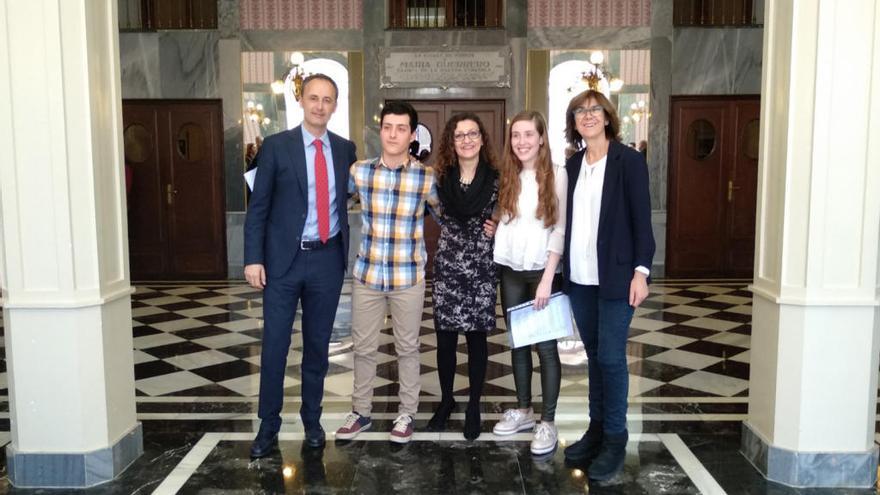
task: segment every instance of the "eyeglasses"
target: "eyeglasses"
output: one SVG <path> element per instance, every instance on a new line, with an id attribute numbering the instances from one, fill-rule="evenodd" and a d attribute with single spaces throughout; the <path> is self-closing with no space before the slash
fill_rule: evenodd
<path id="1" fill-rule="evenodd" d="M 573 111 L 573 115 L 577 118 L 581 117 L 586 114 L 591 114 L 589 115 L 596 116 L 600 115 L 604 112 L 604 108 L 600 105 L 596 105 L 591 107 L 582 107 L 584 106 L 576 107 Z"/>
<path id="2" fill-rule="evenodd" d="M 462 142 L 466 138 L 471 141 L 476 141 L 481 137 L 481 133 L 477 131 L 473 130 L 466 133 L 457 133 L 453 135 L 454 142 Z"/>

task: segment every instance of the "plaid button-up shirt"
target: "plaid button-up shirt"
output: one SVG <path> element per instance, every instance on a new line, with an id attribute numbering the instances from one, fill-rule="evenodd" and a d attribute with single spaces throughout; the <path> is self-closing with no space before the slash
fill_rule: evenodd
<path id="1" fill-rule="evenodd" d="M 439 202 L 432 168 L 414 160 L 396 169 L 387 168 L 379 159 L 357 161 L 352 165 L 349 182 L 349 194 L 359 194 L 362 212 L 361 242 L 352 275 L 368 287 L 383 291 L 390 291 L 408 288 L 422 281 L 425 275 L 425 264 L 427 257 L 424 240 L 424 218 L 427 207 L 436 208 Z"/>

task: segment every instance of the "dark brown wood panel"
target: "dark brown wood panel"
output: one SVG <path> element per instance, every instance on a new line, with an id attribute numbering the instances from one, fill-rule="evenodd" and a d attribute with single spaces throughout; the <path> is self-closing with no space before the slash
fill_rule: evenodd
<path id="1" fill-rule="evenodd" d="M 211 104 L 190 103 L 185 106 L 181 105 L 168 114 L 172 141 L 171 170 L 172 204 L 170 210 L 169 225 L 174 251 L 172 266 L 174 272 L 197 278 L 216 277 L 217 269 L 226 264 L 226 252 L 217 248 L 225 245 L 224 222 L 206 221 L 210 211 L 223 211 L 223 181 L 222 150 L 219 109 Z"/>
<path id="2" fill-rule="evenodd" d="M 127 164 L 133 171 L 129 194 L 129 245 L 132 280 L 163 279 L 210 279 L 226 277 L 226 254 L 223 163 L 222 153 L 221 104 L 220 100 L 123 100 L 124 135 Z"/>
<path id="3" fill-rule="evenodd" d="M 756 100 L 738 102 L 733 109 L 732 167 L 729 177 L 729 213 L 727 238 L 729 243 L 726 266 L 729 274 L 734 277 L 751 277 L 754 265 L 757 192 L 758 162 L 760 115 L 760 101 Z"/>
<path id="4" fill-rule="evenodd" d="M 675 26 L 703 26 L 707 27 L 726 26 L 741 26 L 754 24 L 753 13 L 754 0 L 675 0 L 673 6 L 673 17 Z"/>
<path id="5" fill-rule="evenodd" d="M 753 268 L 757 170 L 757 148 L 760 108 L 759 97 L 673 97 L 672 106 L 668 193 L 666 275 L 672 278 L 709 277 L 751 277 Z"/>
<path id="6" fill-rule="evenodd" d="M 160 114 L 152 106 L 123 104 L 125 164 L 128 170 L 127 176 L 131 177 L 127 186 L 129 253 L 132 277 L 153 278 L 169 270 L 166 248 L 168 241 L 165 204 L 165 186 L 167 179 L 162 175 L 163 170 L 159 148 L 161 143 L 167 140 L 167 129 L 160 121 Z"/>

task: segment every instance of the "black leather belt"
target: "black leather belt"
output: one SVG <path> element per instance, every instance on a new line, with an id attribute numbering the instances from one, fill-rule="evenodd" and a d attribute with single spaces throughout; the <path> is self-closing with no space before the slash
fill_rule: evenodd
<path id="1" fill-rule="evenodd" d="M 334 246 L 341 242 L 341 234 L 337 233 L 336 235 L 328 239 L 326 243 L 323 243 L 319 240 L 301 240 L 300 245 L 300 249 L 304 251 L 309 251 L 322 249 Z"/>

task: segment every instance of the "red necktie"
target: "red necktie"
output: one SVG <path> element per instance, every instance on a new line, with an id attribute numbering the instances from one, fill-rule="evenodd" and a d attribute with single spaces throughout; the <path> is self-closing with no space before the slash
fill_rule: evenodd
<path id="1" fill-rule="evenodd" d="M 316 197 L 316 203 L 319 237 L 322 242 L 326 243 L 329 237 L 329 191 L 326 161 L 322 149 L 322 142 L 316 139 L 314 142 L 316 152 L 314 162 Z"/>

